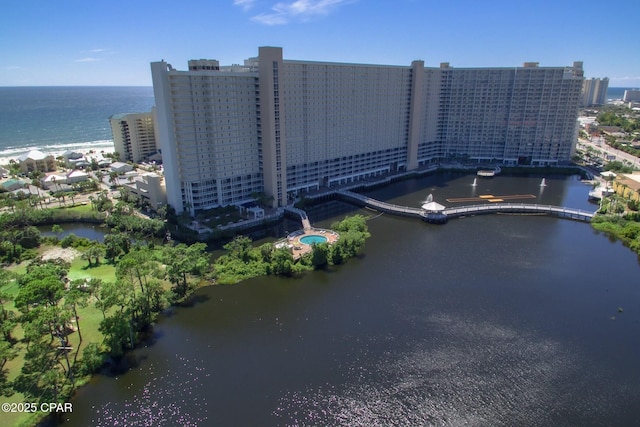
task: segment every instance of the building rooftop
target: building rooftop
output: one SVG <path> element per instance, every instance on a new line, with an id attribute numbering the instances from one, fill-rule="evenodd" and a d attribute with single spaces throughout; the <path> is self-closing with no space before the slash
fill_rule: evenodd
<path id="1" fill-rule="evenodd" d="M 17 158 L 19 161 L 24 161 L 28 159 L 35 160 L 44 160 L 44 159 L 49 156 L 38 150 L 32 150 L 22 155 Z"/>
<path id="2" fill-rule="evenodd" d="M 617 181 L 627 186 L 633 190 L 636 191 L 640 190 L 640 173 L 635 173 L 631 174 L 623 174 L 619 175 Z"/>

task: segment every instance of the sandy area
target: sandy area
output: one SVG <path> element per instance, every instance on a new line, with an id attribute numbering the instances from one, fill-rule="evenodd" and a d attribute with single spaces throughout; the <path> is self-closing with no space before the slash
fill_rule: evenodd
<path id="1" fill-rule="evenodd" d="M 31 147 L 40 151 L 41 151 L 46 155 L 52 155 L 56 158 L 68 150 L 83 154 L 86 157 L 99 156 L 106 153 L 112 153 L 116 150 L 112 144 L 103 146 L 99 140 L 94 142 L 98 145 L 93 145 L 90 143 L 79 143 L 77 146 L 73 145 L 68 145 L 60 146 L 59 149 L 46 150 L 41 147 Z M 11 160 L 17 161 L 18 157 L 29 152 L 28 147 L 20 151 L 12 151 L 10 155 L 0 155 L 0 166 L 4 165 L 8 166 Z"/>
<path id="2" fill-rule="evenodd" d="M 47 260 L 60 258 L 68 262 L 70 262 L 77 257 L 80 256 L 80 252 L 75 249 L 71 248 L 65 248 L 55 247 L 46 251 L 42 256 L 42 260 Z"/>

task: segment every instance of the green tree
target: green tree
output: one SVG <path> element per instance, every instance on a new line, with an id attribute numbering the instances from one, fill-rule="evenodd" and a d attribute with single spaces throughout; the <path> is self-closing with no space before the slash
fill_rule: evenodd
<path id="1" fill-rule="evenodd" d="M 80 364 L 80 373 L 84 375 L 88 375 L 93 373 L 99 369 L 104 363 L 104 356 L 101 351 L 100 346 L 94 342 L 90 342 L 84 349 L 82 353 L 82 358 Z"/>
<path id="2" fill-rule="evenodd" d="M 50 343 L 40 340 L 36 340 L 27 350 L 24 357 L 24 363 L 20 373 L 13 383 L 15 390 L 23 394 L 26 398 L 40 402 L 57 401 L 58 396 L 64 382 L 64 376 L 60 375 L 57 355 L 57 351 Z"/>
<path id="3" fill-rule="evenodd" d="M 179 244 L 175 246 L 164 246 L 163 260 L 167 267 L 167 276 L 173 285 L 172 290 L 175 298 L 179 300 L 187 294 L 190 288 L 189 275 L 202 276 L 209 266 L 209 258 L 206 252 L 206 244 L 202 243 L 197 243 L 188 246 L 184 244 Z M 245 251 L 234 246 L 234 250 Z"/>
<path id="4" fill-rule="evenodd" d="M 633 167 L 631 166 L 626 166 L 623 162 L 619 161 L 615 160 L 617 161 L 611 161 L 606 164 L 604 168 L 607 171 L 612 171 L 618 173 L 632 173 L 633 171 Z"/>
<path id="5" fill-rule="evenodd" d="M 68 197 L 70 197 L 72 202 L 72 206 L 75 206 L 75 198 L 78 194 L 78 192 L 76 191 L 71 191 L 67 193 Z"/>
<path id="6" fill-rule="evenodd" d="M 230 242 L 224 245 L 223 248 L 229 251 L 229 255 L 235 258 L 237 258 L 246 263 L 249 259 L 249 251 L 251 248 L 252 243 L 251 239 L 245 236 L 237 236 Z"/>
<path id="7" fill-rule="evenodd" d="M 27 268 L 27 272 L 18 279 L 19 289 L 18 293 L 15 299 L 15 306 L 23 312 L 28 312 L 30 308 L 35 305 L 46 304 L 50 306 L 56 306 L 64 294 L 66 273 L 68 272 L 68 265 L 62 265 L 51 262 L 43 263 L 37 263 L 33 264 Z"/>
<path id="8" fill-rule="evenodd" d="M 134 291 L 133 284 L 127 281 L 122 281 L 118 280 L 115 282 L 103 282 L 100 288 L 100 305 L 105 312 L 113 307 L 117 307 L 118 311 L 121 315 L 125 313 L 125 310 L 134 296 Z"/>
<path id="9" fill-rule="evenodd" d="M 161 270 L 158 262 L 152 256 L 151 251 L 147 248 L 139 248 L 123 256 L 119 261 L 116 267 L 116 276 L 121 284 L 130 283 L 133 290 L 132 296 L 129 307 L 135 322 L 145 326 L 151 323 L 151 297 L 148 287 L 153 274 Z M 139 287 L 142 300 L 137 300 L 136 289 L 136 285 Z"/>
<path id="10" fill-rule="evenodd" d="M 312 255 L 311 259 L 312 265 L 314 269 L 322 269 L 328 264 L 329 260 L 329 246 L 326 242 L 312 245 Z"/>
<path id="11" fill-rule="evenodd" d="M 15 340 L 13 336 L 13 331 L 17 325 L 17 320 L 16 315 L 14 311 L 7 308 L 7 304 L 13 299 L 7 293 L 0 290 L 0 335 L 5 342 L 10 343 L 15 343 Z"/>
<path id="12" fill-rule="evenodd" d="M 343 245 L 340 244 L 340 240 L 338 242 L 330 247 L 329 256 L 330 263 L 334 265 L 339 265 L 343 263 L 345 259 L 345 257 L 343 249 Z"/>
<path id="13" fill-rule="evenodd" d="M 275 249 L 272 263 L 271 268 L 274 274 L 289 276 L 293 273 L 293 265 L 294 261 L 291 252 L 286 248 Z"/>
<path id="14" fill-rule="evenodd" d="M 130 237 L 126 233 L 118 232 L 111 232 L 105 236 L 104 240 L 105 252 L 105 257 L 112 262 L 117 258 L 122 255 L 129 253 L 131 245 Z"/>
<path id="15" fill-rule="evenodd" d="M 118 173 L 114 171 L 110 172 L 109 173 L 109 181 L 112 185 L 113 186 L 117 185 L 118 181 Z"/>
<path id="16" fill-rule="evenodd" d="M 0 395 L 5 396 L 11 396 L 14 392 L 11 382 L 8 379 L 8 371 L 6 368 L 6 363 L 16 358 L 18 353 L 14 345 L 7 341 L 2 337 L 0 337 Z"/>
<path id="17" fill-rule="evenodd" d="M 102 312 L 103 318 L 106 318 L 106 312 L 105 312 L 108 307 L 106 307 L 101 298 L 101 290 L 104 282 L 100 279 L 96 278 L 91 278 L 83 284 L 84 288 L 88 292 L 90 296 L 89 298 L 95 299 L 95 306 Z"/>
<path id="18" fill-rule="evenodd" d="M 54 224 L 52 227 L 52 232 L 59 236 L 64 230 L 59 224 Z"/>
<path id="19" fill-rule="evenodd" d="M 86 291 L 83 288 L 86 283 L 84 280 L 80 279 L 71 282 L 64 298 L 65 306 L 69 308 L 73 314 L 80 342 L 82 342 L 82 336 L 80 324 L 80 317 L 78 313 L 78 308 L 84 308 L 88 306 L 88 301 L 90 294 Z"/>
<path id="20" fill-rule="evenodd" d="M 274 249 L 275 249 L 273 244 L 271 243 L 263 243 L 259 248 L 262 259 L 263 262 L 267 263 L 271 263 L 273 257 Z"/>
<path id="21" fill-rule="evenodd" d="M 116 313 L 102 320 L 99 327 L 99 331 L 103 334 L 105 343 L 111 356 L 115 357 L 119 357 L 123 355 L 126 348 L 130 348 L 134 345 L 131 339 L 131 328 L 129 319 Z"/>
<path id="22" fill-rule="evenodd" d="M 85 250 L 81 255 L 82 259 L 87 260 L 89 264 L 89 268 L 94 265 L 97 266 L 100 264 L 100 257 L 105 256 L 105 249 L 104 245 L 96 242 L 95 242 Z"/>

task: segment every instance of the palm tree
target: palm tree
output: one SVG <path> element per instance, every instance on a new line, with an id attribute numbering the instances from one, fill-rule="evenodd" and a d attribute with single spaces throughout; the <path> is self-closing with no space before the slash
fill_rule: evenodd
<path id="1" fill-rule="evenodd" d="M 66 170 L 66 160 L 64 156 L 58 156 L 57 158 L 56 156 L 56 161 L 57 167 L 64 171 Z"/>
<path id="2" fill-rule="evenodd" d="M 109 173 L 109 182 L 113 185 L 115 186 L 118 181 L 118 173 L 114 171 Z"/>
<path id="3" fill-rule="evenodd" d="M 32 181 L 31 180 L 32 185 L 38 188 L 42 187 L 42 184 L 40 180 L 44 175 L 44 173 L 38 170 L 33 170 L 29 175 Z"/>
<path id="4" fill-rule="evenodd" d="M 2 199 L 5 207 L 9 207 L 11 209 L 12 213 L 15 213 L 15 207 L 16 201 L 14 198 L 13 194 L 8 193 L 4 195 L 3 195 Z"/>
<path id="5" fill-rule="evenodd" d="M 9 162 L 11 176 L 15 178 L 20 172 L 21 169 L 20 164 L 13 159 L 12 158 Z"/>
<path id="6" fill-rule="evenodd" d="M 58 199 L 60 205 L 61 207 L 64 203 L 66 206 L 66 201 L 64 192 L 58 192 L 54 194 L 54 197 Z"/>

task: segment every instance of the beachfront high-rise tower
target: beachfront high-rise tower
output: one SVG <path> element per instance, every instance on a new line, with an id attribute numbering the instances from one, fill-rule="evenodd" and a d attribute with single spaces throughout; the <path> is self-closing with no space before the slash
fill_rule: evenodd
<path id="1" fill-rule="evenodd" d="M 109 118 L 116 152 L 120 154 L 122 160 L 136 162 L 140 162 L 146 160 L 158 151 L 154 128 L 153 112 L 142 112 L 140 113 L 130 113 L 114 114 Z"/>
<path id="2" fill-rule="evenodd" d="M 606 95 L 609 83 L 609 79 L 605 77 L 606 78 L 593 78 L 584 80 L 583 84 L 580 107 L 598 106 L 606 104 Z"/>
<path id="3" fill-rule="evenodd" d="M 273 197 L 274 205 L 283 206 L 301 192 L 454 160 L 477 164 L 491 162 L 509 165 L 554 165 L 568 163 L 573 151 L 577 129 L 576 121 L 583 79 L 582 62 L 564 67 L 539 67 L 537 62 L 511 68 L 455 68 L 445 63 L 437 67 L 425 67 L 423 61 L 415 61 L 408 66 L 358 64 L 287 60 L 279 47 L 260 47 L 258 57 L 247 60 L 244 66 L 219 66 L 216 60 L 191 61 L 188 71 L 178 71 L 164 61 L 151 63 L 156 107 L 156 136 L 163 154 L 168 201 L 178 212 L 201 210 L 223 205 L 246 203 L 262 192 Z"/>

